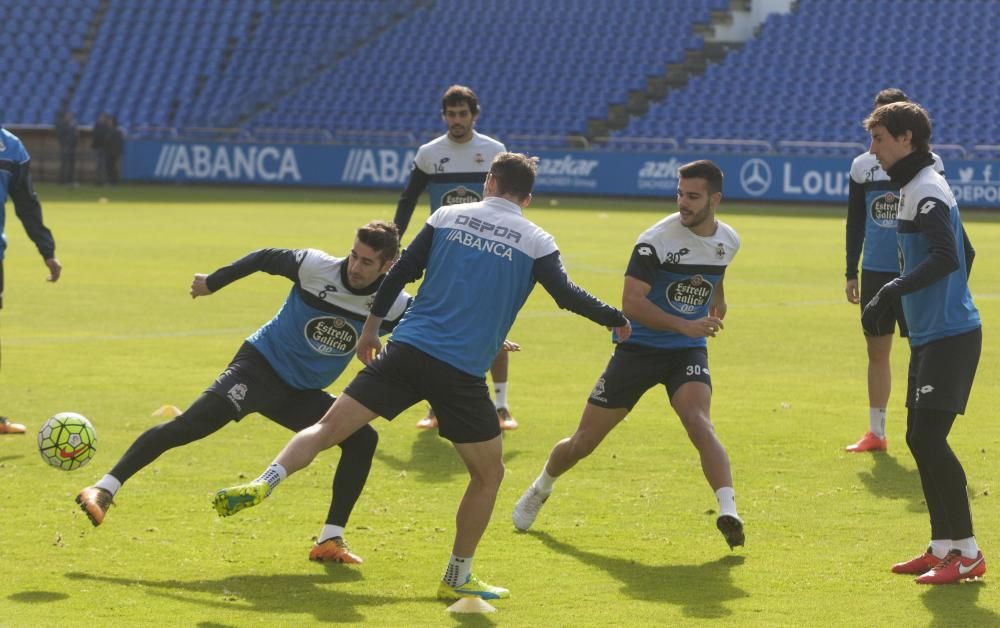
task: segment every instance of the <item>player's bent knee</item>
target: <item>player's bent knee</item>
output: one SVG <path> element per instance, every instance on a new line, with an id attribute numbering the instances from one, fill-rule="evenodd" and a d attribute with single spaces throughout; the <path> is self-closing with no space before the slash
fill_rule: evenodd
<path id="1" fill-rule="evenodd" d="M 378 433 L 369 423 L 360 428 L 339 445 L 344 452 L 364 453 L 368 455 L 374 455 L 378 443 L 379 437 Z"/>

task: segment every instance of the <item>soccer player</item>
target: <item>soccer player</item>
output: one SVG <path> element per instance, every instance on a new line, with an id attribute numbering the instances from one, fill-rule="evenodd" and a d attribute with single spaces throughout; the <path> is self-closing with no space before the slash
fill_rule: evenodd
<path id="1" fill-rule="evenodd" d="M 896 215 L 900 189 L 888 176 L 871 153 L 867 151 L 854 159 L 851 167 L 846 235 L 846 295 L 848 303 L 865 305 L 882 285 L 898 277 L 899 269 L 896 242 Z M 901 306 L 887 308 L 879 327 L 883 330 L 883 335 L 875 336 L 865 333 L 868 355 L 869 429 L 859 440 L 845 448 L 848 452 L 864 452 L 885 451 L 887 447 L 886 425 L 887 407 L 891 389 L 891 373 L 890 354 L 896 323 L 903 338 L 908 337 L 906 322 Z M 910 102 L 908 97 L 901 89 L 889 88 L 881 91 L 875 96 L 875 108 L 894 102 Z M 944 169 L 940 158 L 932 153 L 937 171 L 943 175 Z M 858 270 L 859 259 L 861 259 L 861 280 L 859 293 Z"/>
<path id="2" fill-rule="evenodd" d="M 401 238 L 409 223 L 420 195 L 427 189 L 431 214 L 441 207 L 455 204 L 481 201 L 480 191 L 493 158 L 506 150 L 501 142 L 475 131 L 475 125 L 480 113 L 478 98 L 471 88 L 454 84 L 446 90 L 441 101 L 442 117 L 448 129 L 447 133 L 418 148 L 408 183 L 398 202 L 394 220 L 400 231 Z M 518 423 L 509 410 L 508 389 L 509 356 L 507 351 L 500 351 L 496 356 L 490 369 L 495 399 L 496 412 L 502 430 L 512 430 L 518 428 Z M 419 429 L 437 428 L 437 422 L 433 408 L 428 408 L 428 414 L 417 423 Z M 515 342 L 511 344 L 514 351 L 519 349 Z"/>
<path id="3" fill-rule="evenodd" d="M 5 228 L 6 216 L 5 199 L 9 196 L 13 201 L 16 215 L 20 220 L 27 234 L 35 245 L 49 271 L 47 281 L 56 282 L 60 278 L 62 266 L 55 256 L 55 243 L 51 231 L 44 225 L 41 206 L 33 187 L 30 171 L 30 156 L 20 139 L 8 130 L 0 128 L 0 193 L 0 250 L 0 310 L 3 305 L 3 290 L 4 282 L 3 261 L 7 245 Z M 0 415 L 0 435 L 25 433 L 25 426 Z"/>
<path id="4" fill-rule="evenodd" d="M 357 230 L 351 253 L 345 258 L 336 258 L 318 250 L 261 249 L 208 275 L 196 274 L 191 286 L 192 298 L 210 295 L 235 281 L 258 271 L 283 276 L 295 283 L 278 313 L 245 341 L 221 376 L 184 412 L 172 420 L 150 428 L 135 441 L 111 471 L 92 486 L 82 489 L 76 499 L 95 527 L 101 524 L 109 507 L 122 484 L 169 449 L 194 442 L 255 411 L 295 432 L 313 425 L 332 404 L 335 398 L 323 390 L 343 372 L 355 351 L 359 335 L 374 294 L 399 253 L 399 238 L 394 224 L 375 220 Z M 326 523 L 309 555 L 311 560 L 361 564 L 361 558 L 350 552 L 342 536 L 349 517 L 366 481 L 378 440 L 376 431 L 367 424 L 341 443 L 342 452 L 333 481 L 333 496 Z M 386 305 L 387 314 L 380 331 L 390 331 L 407 307 L 410 296 L 402 292 Z"/>
<path id="5" fill-rule="evenodd" d="M 521 211 L 530 204 L 537 162 L 523 155 L 503 152 L 494 159 L 484 185 L 484 201 L 443 208 L 434 213 L 383 281 L 363 330 L 356 355 L 367 365 L 348 386 L 320 422 L 296 435 L 266 470 L 254 482 L 219 490 L 214 503 L 221 517 L 231 515 L 266 498 L 283 479 L 308 465 L 319 452 L 332 446 L 380 415 L 390 420 L 424 398 L 437 409 L 441 436 L 451 441 L 471 476 L 457 513 L 453 551 L 437 594 L 442 600 L 474 595 L 486 599 L 509 598 L 509 590 L 487 584 L 472 574 L 472 557 L 489 521 L 504 472 L 501 433 L 485 381 L 485 372 L 537 280 L 560 306 L 613 329 L 621 340 L 627 339 L 632 329 L 622 313 L 569 282 L 553 237 L 524 217 Z M 406 316 L 396 328 L 384 352 L 375 333 L 403 285 L 420 277 L 426 269 L 426 276 Z"/>
<path id="6" fill-rule="evenodd" d="M 863 122 L 871 137 L 871 150 L 892 181 L 901 188 L 896 232 L 901 263 L 900 277 L 886 283 L 865 306 L 861 321 L 869 335 L 883 334 L 884 313 L 900 301 L 908 323 L 911 352 L 908 375 L 906 440 L 917 466 L 930 517 L 931 540 L 926 553 L 891 567 L 894 573 L 917 575 L 917 584 L 944 584 L 977 577 L 986 572 L 986 563 L 974 537 L 965 470 L 946 440 L 958 414 L 964 413 L 979 360 L 982 341 L 981 322 L 967 282 L 974 253 L 964 229 L 954 195 L 945 179 L 937 172 L 929 147 L 932 130 L 927 112 L 915 103 L 897 102 L 879 107 Z"/>
<path id="7" fill-rule="evenodd" d="M 707 339 L 722 330 L 727 307 L 723 286 L 724 273 L 741 245 L 735 230 L 715 218 L 722 195 L 723 173 L 715 163 L 703 160 L 685 164 L 678 169 L 677 212 L 663 219 L 639 236 L 625 274 L 622 309 L 635 328 L 628 342 L 620 342 L 606 368 L 592 390 L 575 433 L 556 444 L 538 478 L 524 492 L 511 515 L 516 529 L 528 530 L 553 490 L 554 481 L 591 453 L 628 414 L 645 392 L 660 383 L 666 388 L 669 401 L 699 453 L 702 470 L 718 501 L 720 513 L 715 523 L 731 548 L 744 544 L 743 520 L 737 515 L 731 470 L 727 452 L 717 437 L 709 416 L 712 389 L 708 366 Z"/>

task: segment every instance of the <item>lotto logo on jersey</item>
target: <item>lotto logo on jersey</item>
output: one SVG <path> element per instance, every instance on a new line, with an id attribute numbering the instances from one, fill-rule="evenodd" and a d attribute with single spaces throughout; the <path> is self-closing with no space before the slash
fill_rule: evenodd
<path id="1" fill-rule="evenodd" d="M 440 198 L 440 206 L 446 206 L 467 203 L 478 202 L 482 200 L 480 194 L 470 189 L 463 186 L 459 186 L 442 194 Z"/>
<path id="2" fill-rule="evenodd" d="M 666 295 L 669 305 L 675 310 L 683 314 L 694 314 L 709 303 L 713 290 L 712 284 L 700 275 L 695 275 L 687 279 L 671 283 L 667 288 Z"/>
<path id="3" fill-rule="evenodd" d="M 899 197 L 893 192 L 886 192 L 873 199 L 870 206 L 871 217 L 874 223 L 882 227 L 895 229 L 899 204 Z"/>
<path id="4" fill-rule="evenodd" d="M 306 340 L 315 351 L 325 356 L 340 357 L 351 354 L 356 350 L 358 335 L 353 326 L 345 319 L 341 317 L 318 317 L 307 322 L 304 331 Z"/>

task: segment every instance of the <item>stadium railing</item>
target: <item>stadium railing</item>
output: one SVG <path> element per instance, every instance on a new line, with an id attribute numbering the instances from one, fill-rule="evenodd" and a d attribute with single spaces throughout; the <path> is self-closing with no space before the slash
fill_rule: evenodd
<path id="1" fill-rule="evenodd" d="M 696 147 L 708 149 L 718 149 L 742 152 L 752 151 L 753 152 L 773 152 L 773 146 L 770 142 L 763 140 L 739 139 L 692 138 L 686 138 L 683 143 L 688 147 Z"/>
<path id="2" fill-rule="evenodd" d="M 651 137 L 630 137 L 604 136 L 595 138 L 595 142 L 616 150 L 668 151 L 676 151 L 680 149 L 680 144 L 675 138 Z"/>

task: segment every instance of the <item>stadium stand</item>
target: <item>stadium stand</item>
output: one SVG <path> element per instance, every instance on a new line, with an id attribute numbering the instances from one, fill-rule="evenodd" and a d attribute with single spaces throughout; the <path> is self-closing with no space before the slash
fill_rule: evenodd
<path id="1" fill-rule="evenodd" d="M 694 22 L 709 22 L 711 10 L 728 6 L 728 0 L 682 0 L 666 3 L 655 0 L 632 0 L 625 5 L 591 0 L 511 0 L 503 3 L 441 0 L 424 7 L 319 76 L 299 91 L 288 95 L 247 123 L 247 129 L 316 126 L 330 129 L 340 140 L 363 141 L 368 138 L 385 140 L 386 134 L 422 141 L 439 134 L 441 125 L 436 103 L 446 87 L 454 82 L 474 86 L 484 106 L 483 130 L 522 148 L 549 138 L 564 144 L 566 135 L 585 135 L 588 119 L 607 117 L 608 105 L 625 102 L 629 89 L 644 89 L 650 76 L 662 75 L 667 63 L 683 61 L 686 50 L 700 48 L 703 40 L 690 30 Z M 448 33 L 449 25 L 461 23 L 461 46 Z M 663 24 L 677 25 L 664 37 Z"/>
<path id="2" fill-rule="evenodd" d="M 794 13 L 769 15 L 757 37 L 700 76 L 692 78 L 686 87 L 670 93 L 665 101 L 651 106 L 648 114 L 613 134 L 620 138 L 671 137 L 687 148 L 759 152 L 764 147 L 786 153 L 854 155 L 867 145 L 867 136 L 859 123 L 869 112 L 872 95 L 886 86 L 899 86 L 930 110 L 935 122 L 935 149 L 946 156 L 962 156 L 979 145 L 1000 143 L 1000 90 L 995 89 L 1000 77 L 1000 66 L 984 60 L 996 58 L 992 34 L 1000 22 L 1000 3 L 982 0 L 943 0 L 935 2 L 914 2 L 907 0 L 802 0 Z M 633 149 L 657 148 L 653 145 L 623 141 L 617 145 Z"/>
<path id="3" fill-rule="evenodd" d="M 297 142 L 420 143 L 441 132 L 436 101 L 446 86 L 461 82 L 475 87 L 485 108 L 480 127 L 518 150 L 584 145 L 595 137 L 591 122 L 603 120 L 677 65 L 706 50 L 702 27 L 733 0 L 508 0 L 502 3 L 467 0 L 0 0 L 9 46 L 1 53 L 8 69 L 32 78 L 32 88 L 8 93 L 2 111 L 6 125 L 50 125 L 61 106 L 73 109 L 82 125 L 91 125 L 102 110 L 116 116 L 132 137 L 165 136 L 247 138 Z M 769 15 L 756 37 L 688 81 L 613 132 L 606 147 L 632 149 L 696 148 L 700 150 L 854 155 L 867 140 L 860 124 L 873 93 L 888 85 L 900 86 L 929 109 L 935 120 L 936 149 L 944 155 L 1000 155 L 1000 66 L 996 65 L 992 33 L 1000 22 L 1000 3 L 990 0 L 800 0 L 792 13 Z M 891 23 L 893 33 L 920 33 L 920 37 L 879 35 Z"/>
<path id="4" fill-rule="evenodd" d="M 8 78 L 2 111 L 4 120 L 22 125 L 51 125 L 71 92 L 80 67 L 72 52 L 83 45 L 84 37 L 97 12 L 100 0 L 48 0 L 41 2 L 16 2 L 8 0 L 0 4 L 4 17 L 0 31 L 6 43 L 0 52 L 0 57 Z"/>

